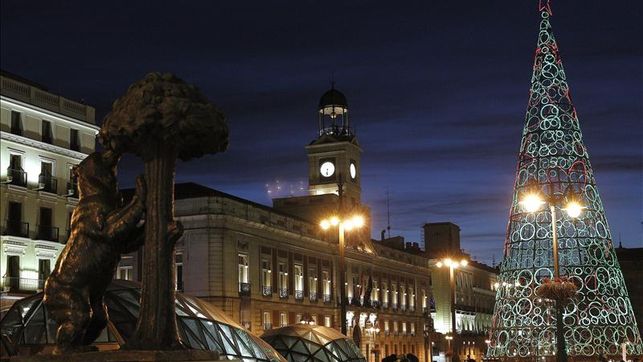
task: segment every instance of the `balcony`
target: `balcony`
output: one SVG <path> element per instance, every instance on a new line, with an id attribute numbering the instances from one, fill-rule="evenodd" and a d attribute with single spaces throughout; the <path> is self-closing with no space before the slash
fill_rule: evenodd
<path id="1" fill-rule="evenodd" d="M 57 193 L 57 182 L 58 182 L 57 178 L 50 175 L 44 174 L 40 174 L 39 177 L 38 190 L 51 193 Z"/>
<path id="2" fill-rule="evenodd" d="M 402 311 L 406 311 L 406 305 L 402 304 L 400 307 L 401 312 Z"/>
<path id="3" fill-rule="evenodd" d="M 251 283 L 241 282 L 239 284 L 239 295 L 242 296 L 250 296 L 251 292 Z"/>
<path id="4" fill-rule="evenodd" d="M 327 304 L 330 303 L 331 303 L 332 299 L 331 294 L 323 294 L 323 302 Z"/>
<path id="5" fill-rule="evenodd" d="M 37 233 L 35 239 L 42 240 L 52 241 L 57 242 L 59 241 L 59 228 L 48 225 L 38 225 L 37 228 Z"/>
<path id="6" fill-rule="evenodd" d="M 265 296 L 271 296 L 272 294 L 272 288 L 273 287 L 264 285 L 262 288 L 262 295 Z"/>
<path id="7" fill-rule="evenodd" d="M 68 183 L 67 181 L 66 192 L 67 190 L 66 196 L 69 197 L 78 198 L 79 196 L 78 190 L 78 186 L 76 181 L 69 181 Z"/>
<path id="8" fill-rule="evenodd" d="M 382 302 L 382 308 L 387 309 L 389 307 L 389 303 L 387 302 Z"/>
<path id="9" fill-rule="evenodd" d="M 288 289 L 286 288 L 279 288 L 279 298 L 282 299 L 287 299 L 288 297 Z"/>
<path id="10" fill-rule="evenodd" d="M 304 298 L 304 294 L 303 290 L 295 290 L 294 295 L 296 300 L 303 300 Z"/>
<path id="11" fill-rule="evenodd" d="M 28 237 L 29 233 L 29 223 L 23 222 L 19 220 L 7 220 L 4 228 L 2 234 L 4 235 L 8 235 L 22 237 Z"/>
<path id="12" fill-rule="evenodd" d="M 6 183 L 18 186 L 25 187 L 26 187 L 27 183 L 27 173 L 21 169 L 19 168 L 7 168 L 7 174 Z"/>
<path id="13" fill-rule="evenodd" d="M 309 294 L 309 301 L 312 303 L 316 303 L 318 299 L 318 294 L 316 292 L 312 291 L 310 291 Z"/>
<path id="14" fill-rule="evenodd" d="M 8 292 L 32 292 L 34 293 L 44 288 L 44 284 L 46 279 L 34 279 L 24 278 L 9 276 L 5 276 L 2 278 L 3 286 L 3 291 Z"/>

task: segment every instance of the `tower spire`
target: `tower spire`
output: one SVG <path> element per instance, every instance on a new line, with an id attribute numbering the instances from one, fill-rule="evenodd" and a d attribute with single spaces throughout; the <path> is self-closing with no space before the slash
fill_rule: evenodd
<path id="1" fill-rule="evenodd" d="M 550 0 L 539 0 L 539 11 L 542 12 L 547 12 L 550 16 L 553 15 L 550 4 Z"/>

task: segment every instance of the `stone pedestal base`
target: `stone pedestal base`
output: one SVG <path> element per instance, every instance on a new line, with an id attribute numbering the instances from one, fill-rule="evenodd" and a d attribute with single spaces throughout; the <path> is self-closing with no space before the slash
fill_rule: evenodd
<path id="1" fill-rule="evenodd" d="M 219 360 L 219 353 L 214 351 L 192 350 L 164 351 L 119 350 L 114 351 L 91 352 L 79 353 L 75 353 L 61 356 L 45 355 L 38 355 L 26 357 L 14 357 L 9 360 L 11 362 L 86 362 L 92 361 L 97 362 L 147 362 L 164 361 L 175 362 L 189 361 L 212 362 Z"/>

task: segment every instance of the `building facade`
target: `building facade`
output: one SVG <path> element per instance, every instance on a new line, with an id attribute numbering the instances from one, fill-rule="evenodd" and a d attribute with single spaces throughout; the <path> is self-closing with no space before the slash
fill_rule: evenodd
<path id="1" fill-rule="evenodd" d="M 470 358 L 480 361 L 485 355 L 487 348 L 488 334 L 492 324 L 492 318 L 496 292 L 498 288 L 498 270 L 482 263 L 471 260 L 470 256 L 461 251 L 460 244 L 460 228 L 452 223 L 427 223 L 423 227 L 426 251 L 429 260 L 432 279 L 432 291 L 435 298 L 431 312 L 434 322 L 435 330 L 445 336 L 453 332 L 452 317 L 455 312 L 455 326 L 456 338 L 449 343 L 454 343 L 453 352 L 461 361 Z M 455 260 L 462 258 L 469 261 L 466 266 L 459 265 L 454 271 L 454 286 L 450 285 L 450 268 L 437 266 L 441 259 L 449 256 Z M 451 293 L 455 293 L 454 304 Z"/>
<path id="2" fill-rule="evenodd" d="M 0 241 L 0 286 L 3 307 L 17 298 L 41 289 L 67 239 L 70 215 L 77 203 L 77 189 L 71 174 L 71 169 L 95 149 L 95 136 L 99 128 L 95 125 L 94 108 L 49 92 L 42 86 L 8 73 L 1 73 L 0 79 L 0 219 L 2 223 Z"/>

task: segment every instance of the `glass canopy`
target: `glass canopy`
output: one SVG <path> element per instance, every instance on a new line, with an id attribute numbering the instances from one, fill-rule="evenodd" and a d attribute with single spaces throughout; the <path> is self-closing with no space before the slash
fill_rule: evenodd
<path id="1" fill-rule="evenodd" d="M 244 329 L 217 308 L 196 298 L 177 293 L 176 300 L 176 310 L 179 333 L 183 343 L 194 349 L 218 351 L 222 357 L 229 359 L 238 359 L 249 362 L 284 362 L 284 358 L 262 340 Z M 53 345 L 55 341 L 56 322 L 51 319 L 42 303 L 43 292 L 18 301 L 12 306 L 0 322 L 0 333 L 2 337 L 2 352 L 9 354 L 25 351 L 35 353 L 49 344 Z M 108 326 L 97 340 L 95 344 L 113 344 L 114 348 L 126 342 L 135 329 L 139 311 L 140 287 L 136 283 L 115 279 L 108 288 L 105 297 L 110 319 Z M 40 349 L 35 347 L 43 345 Z"/>
<path id="2" fill-rule="evenodd" d="M 280 353 L 290 362 L 344 362 L 348 361 L 365 362 L 366 360 L 354 342 L 344 335 L 334 329 L 322 326 L 305 324 L 301 323 L 283 327 L 266 331 L 261 337 Z"/>

